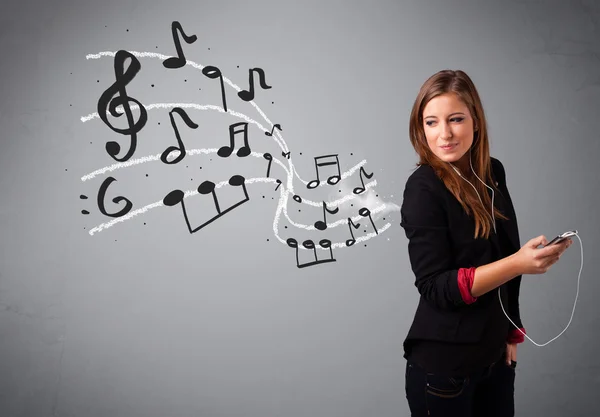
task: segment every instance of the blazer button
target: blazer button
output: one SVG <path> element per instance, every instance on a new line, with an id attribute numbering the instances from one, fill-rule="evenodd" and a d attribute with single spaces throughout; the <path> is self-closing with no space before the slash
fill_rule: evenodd
<path id="1" fill-rule="evenodd" d="M 495 185 L 498 186 L 498 182 L 496 181 L 495 180 Z"/>

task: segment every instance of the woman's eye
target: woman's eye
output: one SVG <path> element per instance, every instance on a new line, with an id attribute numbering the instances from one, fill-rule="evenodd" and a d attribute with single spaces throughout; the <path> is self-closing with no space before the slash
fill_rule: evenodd
<path id="1" fill-rule="evenodd" d="M 462 122 L 465 119 L 462 117 L 457 117 L 450 119 L 450 121 Z M 427 126 L 431 126 L 433 122 L 434 123 L 436 122 L 432 121 L 428 121 L 425 123 Z"/>
<path id="2" fill-rule="evenodd" d="M 459 117 L 451 119 L 452 120 L 458 121 L 459 122 L 463 120 L 464 120 L 464 118 Z"/>

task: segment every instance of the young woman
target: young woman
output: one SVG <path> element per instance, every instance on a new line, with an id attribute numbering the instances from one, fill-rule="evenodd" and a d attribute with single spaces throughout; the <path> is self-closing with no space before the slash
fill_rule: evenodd
<path id="1" fill-rule="evenodd" d="M 409 241 L 408 248 L 411 266 L 416 279 L 415 284 L 420 296 L 414 319 L 404 343 L 404 356 L 407 360 L 405 380 L 407 398 L 412 416 L 513 416 L 517 344 L 523 342 L 525 333 L 519 313 L 519 292 L 522 274 L 544 274 L 556 262 L 572 240 L 541 248 L 549 242 L 543 235 L 532 239 L 521 247 L 515 212 L 507 186 L 504 166 L 499 160 L 490 156 L 486 121 L 481 101 L 472 81 L 464 71 L 443 70 L 430 77 L 421 88 L 413 106 L 409 124 L 410 140 L 419 157 L 418 167 L 406 181 L 401 210 L 401 224 Z"/>

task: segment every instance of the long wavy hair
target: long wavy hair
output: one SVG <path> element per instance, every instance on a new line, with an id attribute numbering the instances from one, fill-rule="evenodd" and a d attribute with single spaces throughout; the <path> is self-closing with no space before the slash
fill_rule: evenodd
<path id="1" fill-rule="evenodd" d="M 467 106 L 474 121 L 474 136 L 472 146 L 469 150 L 474 172 L 494 190 L 496 196 L 499 191 L 493 181 L 491 174 L 492 167 L 489 151 L 489 143 L 486 119 L 480 97 L 473 82 L 467 74 L 460 70 L 442 70 L 431 76 L 422 86 L 415 101 L 410 115 L 409 128 L 410 141 L 419 157 L 416 167 L 426 164 L 431 166 L 436 174 L 459 202 L 467 214 L 473 217 L 475 224 L 475 233 L 474 238 L 482 237 L 488 239 L 493 227 L 492 219 L 489 208 L 492 204 L 489 189 L 482 184 L 479 180 L 471 181 L 476 188 L 482 201 L 483 205 L 473 187 L 456 173 L 450 164 L 438 158 L 431 150 L 427 142 L 423 125 L 423 110 L 430 100 L 440 95 L 448 93 L 455 93 L 463 103 Z M 509 219 L 494 206 L 494 218 Z"/>

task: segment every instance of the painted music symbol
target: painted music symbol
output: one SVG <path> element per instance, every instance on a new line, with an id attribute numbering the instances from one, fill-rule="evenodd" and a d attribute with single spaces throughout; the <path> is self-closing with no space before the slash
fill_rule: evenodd
<path id="1" fill-rule="evenodd" d="M 330 258 L 326 259 L 318 260 L 316 250 L 315 243 L 311 240 L 305 240 L 302 244 L 304 248 L 308 249 L 312 249 L 314 253 L 315 260 L 307 263 L 300 264 L 299 259 L 299 249 L 297 240 L 293 238 L 288 238 L 286 242 L 288 246 L 295 249 L 296 255 L 297 267 L 302 268 L 325 263 L 332 262 L 336 262 L 336 258 L 334 260 L 331 246 L 332 244 L 330 240 L 326 239 L 321 240 L 319 243 L 320 246 L 325 249 L 329 249 L 330 254 Z"/>
<path id="2" fill-rule="evenodd" d="M 274 129 L 276 128 L 280 131 L 282 131 L 280 124 L 274 124 L 273 128 L 272 128 L 271 132 L 266 132 L 265 130 L 265 135 L 270 137 L 273 136 Z"/>
<path id="3" fill-rule="evenodd" d="M 174 118 L 172 113 L 177 113 L 186 124 L 189 128 L 195 129 L 199 126 L 193 122 L 189 117 L 187 113 L 183 109 L 179 107 L 174 107 L 169 113 L 170 121 L 174 131 L 178 145 L 179 146 L 170 146 L 162 153 L 160 158 L 163 163 L 168 164 L 175 164 L 181 161 L 185 157 L 186 153 L 185 147 L 182 140 Z M 175 152 L 173 151 L 178 151 L 179 153 L 177 157 L 170 161 L 167 159 L 171 152 Z"/>
<path id="4" fill-rule="evenodd" d="M 345 243 L 347 247 L 349 247 L 355 244 L 356 240 L 353 233 L 352 226 L 356 229 L 360 228 L 360 223 L 354 224 L 354 223 L 350 217 L 348 217 L 348 226 L 350 231 L 351 237 L 351 239 L 347 239 Z"/>
<path id="5" fill-rule="evenodd" d="M 327 208 L 327 205 L 325 201 L 322 202 L 323 208 L 323 221 L 320 220 L 315 222 L 314 225 L 315 228 L 322 231 L 327 229 L 326 217 L 326 213 L 334 214 L 338 213 L 339 209 L 339 207 L 334 208 L 336 209 L 331 209 Z"/>
<path id="6" fill-rule="evenodd" d="M 286 159 L 290 159 L 290 157 L 291 151 L 289 151 L 286 153 L 285 154 L 282 150 L 282 156 L 288 158 Z"/>
<path id="7" fill-rule="evenodd" d="M 251 154 L 251 150 L 248 141 L 248 122 L 239 122 L 233 124 L 229 126 L 229 131 L 230 145 L 221 147 L 218 151 L 217 154 L 222 157 L 229 157 L 234 149 L 235 137 L 238 133 L 243 133 L 243 138 L 244 146 L 239 148 L 236 154 L 239 157 L 245 157 Z M 242 126 L 242 129 L 235 130 L 241 126 Z"/>
<path id="8" fill-rule="evenodd" d="M 353 193 L 357 195 L 360 194 L 365 191 L 365 186 L 363 178 L 362 179 L 363 174 L 368 180 L 372 177 L 374 173 L 368 174 L 366 172 L 362 166 L 360 170 L 359 174 L 362 186 L 361 187 L 357 187 L 353 189 Z"/>
<path id="9" fill-rule="evenodd" d="M 316 179 L 311 181 L 307 185 L 307 189 L 313 189 L 319 186 L 320 182 L 319 175 L 319 168 L 323 166 L 335 165 L 337 168 L 337 175 L 330 176 L 327 180 L 327 184 L 333 185 L 337 184 L 341 178 L 340 168 L 339 163 L 338 154 L 333 154 L 331 155 L 327 155 L 315 157 Z M 335 161 L 317 162 L 323 159 L 335 159 Z"/>
<path id="10" fill-rule="evenodd" d="M 185 34 L 181 25 L 178 21 L 173 21 L 171 29 L 172 33 L 173 40 L 176 48 L 177 57 L 170 57 L 163 61 L 163 65 L 165 68 L 174 69 L 180 68 L 186 65 L 187 60 L 186 59 L 182 49 L 180 40 L 177 32 L 178 30 L 184 40 L 188 44 L 192 44 L 197 40 L 197 36 L 195 35 L 188 36 Z"/>
<path id="11" fill-rule="evenodd" d="M 185 193 L 181 190 L 176 189 L 172 191 L 164 197 L 163 204 L 170 207 L 181 203 L 181 205 L 186 224 L 191 235 L 196 232 L 249 200 L 249 198 L 245 184 L 245 178 L 240 175 L 234 175 L 229 180 L 229 185 L 236 187 L 242 187 L 245 198 L 236 203 L 224 210 L 221 210 L 215 190 L 216 184 L 210 181 L 204 181 L 197 189 L 198 193 L 204 195 L 211 194 L 218 214 L 195 228 L 192 228 L 189 221 L 184 199 Z"/>
<path id="12" fill-rule="evenodd" d="M 147 121 L 147 112 L 145 107 L 136 99 L 128 96 L 125 88 L 141 69 L 141 65 L 138 59 L 132 54 L 124 50 L 120 50 L 115 54 L 114 63 L 114 69 L 116 81 L 108 89 L 104 91 L 97 103 L 97 109 L 100 119 L 113 131 L 123 135 L 130 135 L 131 138 L 129 150 L 121 159 L 117 157 L 121 149 L 120 145 L 114 141 L 107 142 L 105 148 L 108 154 L 117 161 L 121 162 L 126 161 L 134 154 L 137 144 L 137 134 L 145 125 Z M 116 118 L 120 117 L 123 113 L 117 111 L 117 106 L 122 106 L 126 115 L 128 128 L 121 129 L 113 126 L 109 121 L 107 115 L 107 109 L 112 116 Z M 129 102 L 133 102 L 139 106 L 139 119 L 135 122 Z M 124 62 L 128 57 L 131 61 L 126 71 L 124 69 Z"/>
<path id="13" fill-rule="evenodd" d="M 221 72 L 219 68 L 212 66 L 207 66 L 202 69 L 202 73 L 208 78 L 213 79 L 219 78 L 220 82 L 222 99 L 223 107 L 225 112 L 228 112 L 227 107 L 225 91 L 223 77 Z"/>
<path id="14" fill-rule="evenodd" d="M 365 207 L 364 207 L 359 210 L 359 214 L 364 217 L 368 217 L 370 220 L 374 230 L 375 230 L 376 234 L 378 234 L 378 231 L 375 225 L 371 216 L 371 213 L 369 209 Z"/>
<path id="15" fill-rule="evenodd" d="M 122 201 L 126 202 L 125 203 L 125 207 L 121 210 L 115 213 L 108 213 L 105 208 L 104 199 L 105 201 L 106 192 L 110 184 L 117 180 L 110 176 L 104 180 L 99 189 L 97 198 L 97 202 L 100 212 L 105 215 L 111 217 L 117 218 L 125 215 L 131 210 L 133 206 L 132 202 L 128 199 L 122 196 L 118 196 L 112 199 L 112 203 L 118 204 Z"/>
<path id="16" fill-rule="evenodd" d="M 270 173 L 270 171 L 273 159 L 272 155 L 269 153 L 264 153 L 263 156 L 268 162 L 267 172 L 266 177 L 269 177 Z"/>
<path id="17" fill-rule="evenodd" d="M 256 72 L 259 76 L 259 81 L 261 88 L 266 89 L 273 88 L 265 83 L 265 74 L 263 69 L 259 68 L 254 68 L 249 70 L 249 90 L 243 90 L 238 92 L 238 96 L 245 101 L 250 101 L 254 99 L 254 79 L 253 74 Z"/>

